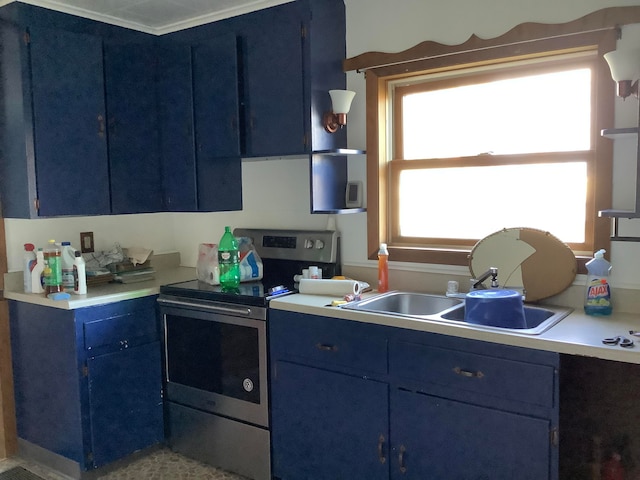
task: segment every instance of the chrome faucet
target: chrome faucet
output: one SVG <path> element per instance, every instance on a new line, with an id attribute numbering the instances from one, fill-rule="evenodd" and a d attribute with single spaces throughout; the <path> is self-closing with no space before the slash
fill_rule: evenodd
<path id="1" fill-rule="evenodd" d="M 491 276 L 491 288 L 499 288 L 497 277 L 498 273 L 498 268 L 494 267 L 490 267 L 489 269 L 477 278 L 471 280 L 471 290 L 485 289 L 483 282 Z"/>

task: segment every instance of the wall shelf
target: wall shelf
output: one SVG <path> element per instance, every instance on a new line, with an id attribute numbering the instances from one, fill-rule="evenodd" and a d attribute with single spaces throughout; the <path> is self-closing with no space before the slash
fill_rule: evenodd
<path id="1" fill-rule="evenodd" d="M 365 212 L 367 208 L 347 208 L 345 196 L 347 183 L 347 157 L 358 155 L 365 155 L 365 151 L 361 150 L 342 148 L 314 151 L 310 156 L 311 184 L 311 214 L 340 214 Z"/>
<path id="2" fill-rule="evenodd" d="M 624 218 L 629 219 L 640 218 L 640 143 L 637 144 L 636 151 L 636 180 L 635 184 L 636 188 L 635 210 L 620 210 L 612 209 L 602 210 L 598 212 L 598 216 L 612 218 L 612 229 L 611 240 L 614 241 L 640 242 L 640 237 L 619 236 L 619 219 Z M 638 138 L 639 127 L 631 127 L 629 128 L 622 128 L 604 129 L 600 132 L 602 136 L 613 140 L 625 138 Z"/>
<path id="3" fill-rule="evenodd" d="M 627 138 L 636 137 L 638 133 L 638 128 L 631 127 L 629 128 L 619 128 L 605 129 L 601 130 L 601 136 L 612 139 L 623 138 Z"/>

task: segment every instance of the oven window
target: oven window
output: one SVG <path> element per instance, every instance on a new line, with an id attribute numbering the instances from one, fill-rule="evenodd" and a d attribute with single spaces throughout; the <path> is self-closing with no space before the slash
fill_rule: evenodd
<path id="1" fill-rule="evenodd" d="M 174 315 L 166 315 L 167 361 L 168 381 L 258 404 L 260 403 L 259 351 L 258 331 L 256 328 Z"/>

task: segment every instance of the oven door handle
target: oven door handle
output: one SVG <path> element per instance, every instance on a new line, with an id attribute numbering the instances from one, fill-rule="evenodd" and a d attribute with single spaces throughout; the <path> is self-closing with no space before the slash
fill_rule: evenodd
<path id="1" fill-rule="evenodd" d="M 158 303 L 168 306 L 176 306 L 192 308 L 214 312 L 231 314 L 236 315 L 245 315 L 247 316 L 251 314 L 251 309 L 246 307 L 227 307 L 216 305 L 205 304 L 178 300 L 169 300 L 158 298 Z"/>

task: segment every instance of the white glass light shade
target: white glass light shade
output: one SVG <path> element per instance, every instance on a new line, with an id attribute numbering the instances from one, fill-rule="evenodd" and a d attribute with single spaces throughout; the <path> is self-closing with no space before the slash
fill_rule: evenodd
<path id="1" fill-rule="evenodd" d="M 352 101 L 355 95 L 355 91 L 343 90 L 329 90 L 332 102 L 332 109 L 334 114 L 346 114 L 349 112 Z"/>
<path id="2" fill-rule="evenodd" d="M 631 49 L 627 50 L 618 50 L 606 53 L 604 57 L 609 66 L 613 80 L 617 82 L 638 79 L 640 76 L 640 49 Z"/>

